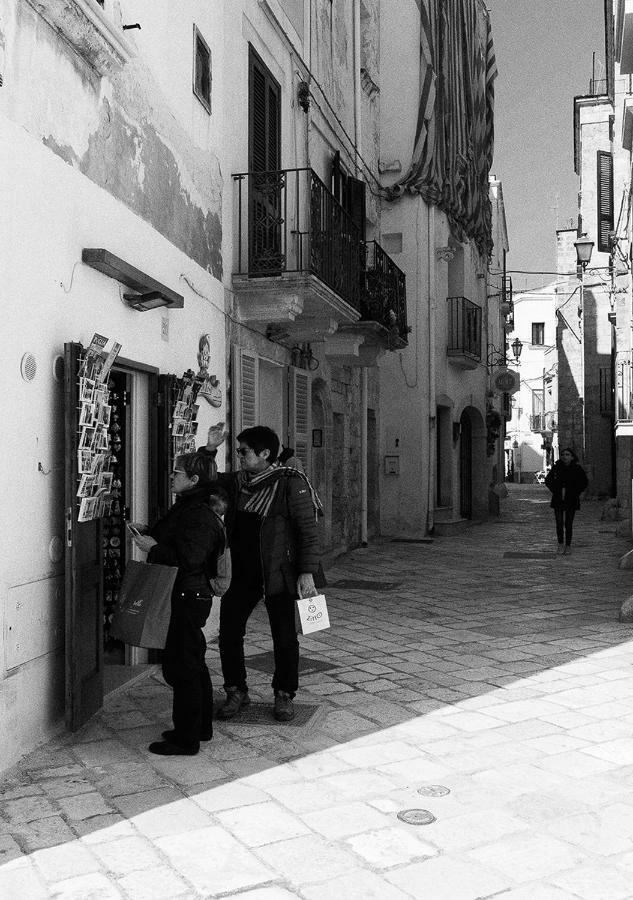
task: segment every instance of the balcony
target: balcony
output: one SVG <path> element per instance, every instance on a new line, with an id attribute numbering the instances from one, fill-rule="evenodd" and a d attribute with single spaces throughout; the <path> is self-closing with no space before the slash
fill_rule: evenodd
<path id="1" fill-rule="evenodd" d="M 376 241 L 364 242 L 355 223 L 313 170 L 297 169 L 234 174 L 237 231 L 235 240 L 236 258 L 233 280 L 239 318 L 245 323 L 262 324 L 274 329 L 280 339 L 327 341 L 326 353 L 359 362 L 364 347 L 362 366 L 374 350 L 397 349 L 406 346 L 408 332 L 406 310 L 406 277 Z"/>
<path id="2" fill-rule="evenodd" d="M 365 254 L 361 271 L 360 306 L 360 320 L 353 324 L 340 326 L 338 333 L 363 336 L 366 353 L 371 345 L 378 349 L 402 349 L 407 345 L 409 329 L 407 323 L 406 296 L 406 276 L 376 241 L 369 241 L 364 244 Z"/>
<path id="3" fill-rule="evenodd" d="M 482 321 L 481 308 L 464 297 L 451 297 L 447 299 L 448 305 L 448 336 L 447 355 L 451 364 L 464 369 L 474 369 L 481 363 L 481 325 Z"/>
<path id="4" fill-rule="evenodd" d="M 546 418 L 544 414 L 534 414 L 529 417 L 530 423 L 530 430 L 536 433 L 540 433 L 546 430 Z"/>
<path id="5" fill-rule="evenodd" d="M 243 173 L 234 175 L 237 210 L 236 261 L 233 280 L 239 315 L 242 321 L 282 326 L 295 341 L 334 333 L 339 325 L 357 322 L 361 314 L 361 279 L 364 251 L 358 228 L 340 204 L 312 169 L 297 169 Z"/>

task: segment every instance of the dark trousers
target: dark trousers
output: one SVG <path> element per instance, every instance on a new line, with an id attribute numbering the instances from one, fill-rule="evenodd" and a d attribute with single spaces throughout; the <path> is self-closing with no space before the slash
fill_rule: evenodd
<path id="1" fill-rule="evenodd" d="M 172 598 L 172 611 L 162 665 L 163 674 L 166 681 L 173 689 L 173 723 L 175 734 L 175 742 L 183 746 L 198 748 L 200 737 L 210 738 L 213 729 L 212 722 L 213 698 L 211 679 L 205 660 L 206 642 L 202 629 L 211 611 L 212 599 L 193 592 L 179 593 Z"/>
<path id="2" fill-rule="evenodd" d="M 556 524 L 557 539 L 559 544 L 565 542 L 567 546 L 571 546 L 573 530 L 573 523 L 576 510 L 571 508 L 565 508 L 557 505 L 554 509 Z"/>
<path id="3" fill-rule="evenodd" d="M 225 689 L 236 687 L 243 691 L 247 691 L 246 671 L 244 657 L 244 639 L 247 621 L 262 595 L 261 587 L 243 586 L 233 582 L 221 601 L 219 641 L 219 648 Z M 283 691 L 294 697 L 298 686 L 299 644 L 297 637 L 295 619 L 295 599 L 288 592 L 267 597 L 265 603 L 268 615 L 273 643 L 275 669 L 272 684 L 274 692 Z"/>

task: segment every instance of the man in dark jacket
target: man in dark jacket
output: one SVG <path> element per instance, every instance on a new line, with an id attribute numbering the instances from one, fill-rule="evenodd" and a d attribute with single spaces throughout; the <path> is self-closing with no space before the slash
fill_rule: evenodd
<path id="1" fill-rule="evenodd" d="M 298 686 L 299 649 L 295 621 L 296 598 L 316 594 L 314 578 L 319 564 L 316 516 L 320 504 L 306 476 L 298 470 L 274 465 L 279 451 L 279 438 L 267 426 L 255 426 L 238 434 L 240 465 L 240 472 L 219 475 L 218 479 L 229 494 L 229 505 L 225 518 L 226 530 L 231 551 L 233 576 L 230 587 L 221 600 L 219 646 L 227 700 L 217 715 L 223 719 L 231 719 L 249 702 L 244 655 L 244 639 L 248 617 L 263 596 L 268 614 L 273 642 L 275 668 L 272 684 L 275 696 L 274 714 L 278 721 L 290 721 L 294 716 L 293 700 Z M 210 437 L 203 451 L 213 458 L 223 436 Z"/>

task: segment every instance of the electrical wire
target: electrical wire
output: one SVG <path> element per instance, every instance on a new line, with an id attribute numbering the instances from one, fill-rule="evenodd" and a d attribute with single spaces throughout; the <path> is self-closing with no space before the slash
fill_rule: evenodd
<path id="1" fill-rule="evenodd" d="M 263 338 L 269 342 L 281 347 L 287 350 L 287 347 L 279 341 L 272 338 L 268 335 L 257 330 L 247 325 L 243 322 L 233 316 L 221 307 L 205 294 L 201 292 L 189 278 L 187 275 L 181 272 L 180 277 L 187 285 L 193 293 L 205 300 L 226 318 L 238 326 L 257 335 L 260 339 Z"/>

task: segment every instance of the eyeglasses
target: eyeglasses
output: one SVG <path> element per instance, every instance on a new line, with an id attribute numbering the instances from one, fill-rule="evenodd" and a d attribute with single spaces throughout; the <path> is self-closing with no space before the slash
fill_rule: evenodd
<path id="1" fill-rule="evenodd" d="M 188 474 L 184 471 L 186 470 L 173 470 L 172 473 L 172 475 L 183 474 Z"/>
<path id="2" fill-rule="evenodd" d="M 245 448 L 238 448 L 237 451 L 238 455 L 243 456 L 247 456 L 250 451 L 253 448 L 247 447 Z"/>

